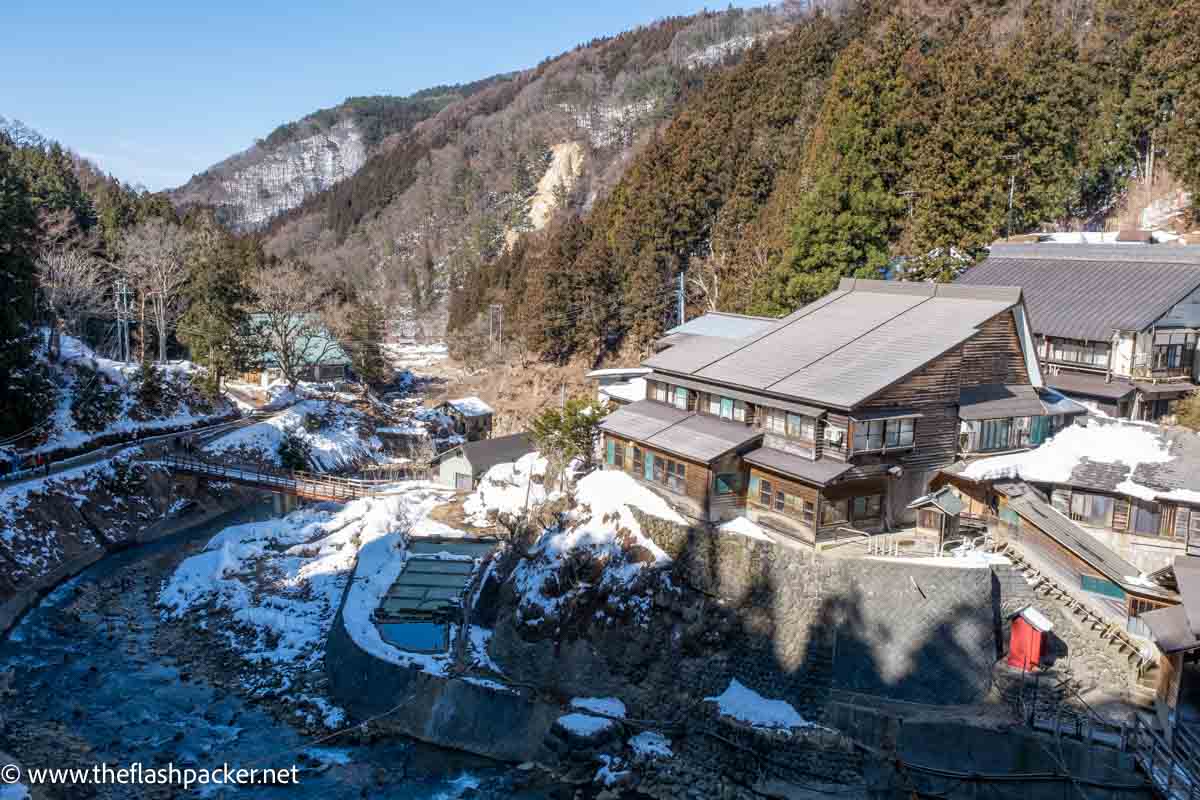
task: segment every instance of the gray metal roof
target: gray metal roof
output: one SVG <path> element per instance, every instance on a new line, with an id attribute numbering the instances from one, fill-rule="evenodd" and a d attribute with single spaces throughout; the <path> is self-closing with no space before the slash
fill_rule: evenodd
<path id="1" fill-rule="evenodd" d="M 606 417 L 598 427 L 604 431 L 639 441 L 650 447 L 702 463 L 708 463 L 729 452 L 762 437 L 762 432 L 745 424 L 725 421 L 713 416 L 684 411 L 652 400 L 642 400 L 627 405 Z"/>
<path id="2" fill-rule="evenodd" d="M 470 463 L 475 472 L 485 471 L 498 464 L 515 462 L 522 456 L 535 451 L 536 447 L 528 433 L 524 432 L 507 436 L 486 439 L 465 443 L 442 453 L 435 457 L 434 462 L 440 461 L 454 451 L 461 451 Z"/>
<path id="3" fill-rule="evenodd" d="M 1022 288 L 1033 331 L 1043 335 L 1099 341 L 1110 339 L 1114 330 L 1145 330 L 1200 284 L 1200 247 L 1056 245 L 995 245 L 986 261 L 964 272 L 956 285 L 1016 285 Z"/>
<path id="4" fill-rule="evenodd" d="M 1112 400 L 1119 400 L 1133 392 L 1134 386 L 1129 382 L 1121 379 L 1105 380 L 1105 376 L 1100 374 L 1092 374 L 1063 370 L 1058 375 L 1046 373 L 1045 384 L 1069 396 L 1079 396 Z"/>
<path id="5" fill-rule="evenodd" d="M 1163 383 L 1154 383 L 1147 381 L 1135 381 L 1134 386 L 1142 393 L 1149 396 L 1180 396 L 1191 392 L 1199 388 L 1194 384 L 1186 381 Z"/>
<path id="6" fill-rule="evenodd" d="M 1176 556 L 1172 565 L 1178 589 L 1183 601 L 1182 605 L 1186 610 L 1189 630 L 1194 634 L 1200 634 L 1200 558 L 1187 556 Z"/>
<path id="7" fill-rule="evenodd" d="M 820 486 L 825 486 L 850 469 L 854 465 L 830 459 L 811 460 L 771 448 L 759 448 L 742 457 L 746 462 Z"/>
<path id="8" fill-rule="evenodd" d="M 1200 646 L 1200 641 L 1190 628 L 1187 612 L 1181 604 L 1158 609 L 1141 614 L 1139 618 L 1149 627 L 1156 645 L 1163 653 L 1168 654 L 1190 650 Z"/>
<path id="9" fill-rule="evenodd" d="M 691 416 L 690 412 L 650 400 L 640 400 L 624 406 L 605 417 L 598 426 L 600 430 L 634 439 L 644 440 L 665 429 Z"/>
<path id="10" fill-rule="evenodd" d="M 1086 409 L 1066 401 L 1071 407 L 1061 409 L 1048 407 L 1035 387 L 1027 385 L 989 384 L 960 390 L 959 403 L 959 417 L 964 420 L 981 420 L 1025 416 L 1039 416 L 1066 413 L 1086 413 Z M 1061 406 L 1066 404 L 1056 403 Z"/>
<path id="11" fill-rule="evenodd" d="M 1061 545 L 1102 573 L 1110 580 L 1121 585 L 1126 584 L 1126 576 L 1136 576 L 1140 574 L 1138 568 L 1089 534 L 1038 496 L 1026 486 L 1020 494 L 1010 495 L 1008 504 L 1011 509 Z M 1012 491 L 1012 485 L 1007 485 L 1008 490 Z"/>
<path id="12" fill-rule="evenodd" d="M 916 509 L 928 505 L 935 506 L 950 516 L 958 516 L 965 506 L 962 501 L 951 487 L 947 486 L 935 492 L 921 496 L 908 504 L 907 508 Z"/>
<path id="13" fill-rule="evenodd" d="M 664 336 L 685 334 L 734 339 L 748 337 L 761 332 L 777 322 L 775 318 L 742 315 L 719 312 L 709 312 L 689 320 L 666 331 Z"/>
<path id="14" fill-rule="evenodd" d="M 647 359 L 645 364 L 661 371 L 840 408 L 850 409 L 976 334 L 980 325 L 1021 301 L 1020 289 L 1011 287 L 969 287 L 844 279 L 838 290 L 794 312 L 752 338 L 735 340 L 698 336 Z"/>

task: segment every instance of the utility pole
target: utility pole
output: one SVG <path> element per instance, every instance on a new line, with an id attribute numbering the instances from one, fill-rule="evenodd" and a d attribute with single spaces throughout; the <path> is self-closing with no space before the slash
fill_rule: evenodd
<path id="1" fill-rule="evenodd" d="M 123 363 L 128 363 L 130 358 L 129 335 L 131 308 L 128 285 L 124 279 L 118 279 L 115 288 L 114 297 L 116 308 L 118 344 L 120 358 Z"/>
<path id="2" fill-rule="evenodd" d="M 1012 223 L 1012 216 L 1015 186 L 1015 178 L 1016 166 L 1020 160 L 1020 153 L 1009 155 L 1001 157 L 1005 160 L 1013 162 L 1013 166 L 1010 172 L 1010 184 L 1008 196 L 1008 206 L 1006 220 L 1006 240 L 1011 237 Z"/>
<path id="3" fill-rule="evenodd" d="M 685 272 L 681 271 L 678 276 L 677 298 L 678 302 L 677 311 L 677 324 L 682 325 L 685 321 Z"/>
<path id="4" fill-rule="evenodd" d="M 489 337 L 491 341 L 498 343 L 499 348 L 502 349 L 503 343 L 503 306 L 499 304 L 490 304 L 489 309 Z"/>

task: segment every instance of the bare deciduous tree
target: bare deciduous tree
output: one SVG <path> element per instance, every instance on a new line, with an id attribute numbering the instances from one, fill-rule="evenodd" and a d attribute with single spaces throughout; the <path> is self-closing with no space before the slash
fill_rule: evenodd
<path id="1" fill-rule="evenodd" d="M 139 295 L 144 308 L 148 306 L 158 340 L 158 357 L 161 362 L 166 360 L 168 335 L 182 311 L 183 289 L 190 275 L 190 260 L 194 245 L 194 235 L 178 225 L 158 219 L 151 219 L 128 232 L 121 242 L 118 269 Z"/>
<path id="2" fill-rule="evenodd" d="M 255 327 L 264 349 L 270 352 L 289 387 L 294 390 L 306 370 L 319 364 L 338 347 L 333 336 L 324 328 L 323 319 L 326 302 L 324 289 L 314 280 L 310 270 L 296 260 L 288 260 L 272 267 L 265 267 L 257 272 L 254 279 L 254 287 L 258 296 L 258 312 Z"/>
<path id="3" fill-rule="evenodd" d="M 58 249 L 42 255 L 37 262 L 37 278 L 40 290 L 54 318 L 55 325 L 51 337 L 51 351 L 56 357 L 59 349 L 59 335 L 62 330 L 78 335 L 83 319 L 89 316 L 103 317 L 113 315 L 105 297 L 106 279 L 102 262 L 90 254 L 74 249 Z"/>

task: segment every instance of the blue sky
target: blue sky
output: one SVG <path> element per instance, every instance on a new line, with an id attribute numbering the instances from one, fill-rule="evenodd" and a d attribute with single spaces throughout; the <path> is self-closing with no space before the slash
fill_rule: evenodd
<path id="1" fill-rule="evenodd" d="M 120 0 L 108 3 L 91 0 L 3 0 L 4 63 L 24 68 L 0 70 L 0 116 L 18 119 L 88 157 L 122 180 L 141 183 L 154 190 L 181 184 L 193 174 L 246 147 L 278 125 L 354 95 L 407 94 L 431 85 L 469 81 L 492 74 L 528 67 L 598 35 L 608 35 L 664 16 L 692 13 L 704 7 L 703 0 L 642 0 L 635 2 L 444 2 L 273 0 Z"/>

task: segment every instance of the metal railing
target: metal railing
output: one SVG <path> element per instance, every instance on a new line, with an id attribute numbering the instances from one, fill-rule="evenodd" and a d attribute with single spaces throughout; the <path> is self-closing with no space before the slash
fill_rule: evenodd
<path id="1" fill-rule="evenodd" d="M 206 476 L 264 488 L 279 492 L 317 499 L 336 500 L 348 500 L 377 495 L 382 487 L 389 485 L 393 481 L 381 480 L 369 480 L 317 474 L 300 471 L 275 470 L 268 467 L 221 463 L 208 461 L 192 456 L 166 455 L 157 462 L 174 471 Z"/>

